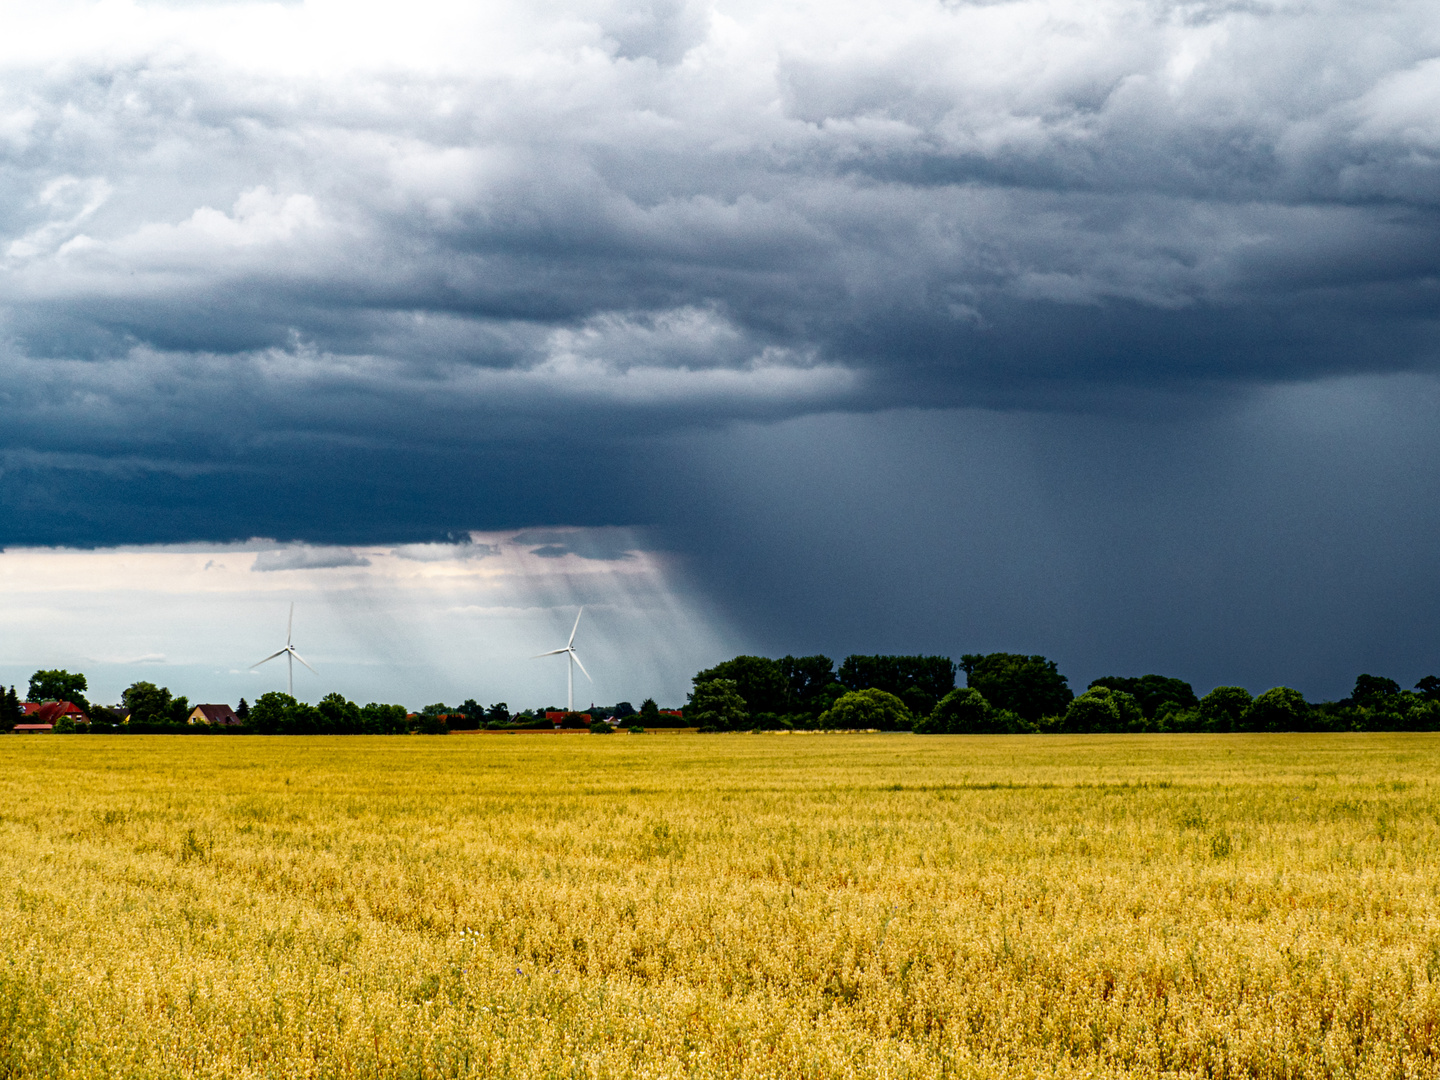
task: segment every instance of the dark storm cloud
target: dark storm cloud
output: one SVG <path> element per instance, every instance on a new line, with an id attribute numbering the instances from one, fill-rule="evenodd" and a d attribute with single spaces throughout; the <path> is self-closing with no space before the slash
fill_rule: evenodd
<path id="1" fill-rule="evenodd" d="M 1343 697 L 1361 671 L 1393 677 L 1406 686 L 1440 670 L 1440 581 L 1434 556 L 1440 528 L 1440 385 L 1425 377 L 1401 376 L 1275 387 L 1237 407 L 1179 414 L 1158 408 L 1145 418 L 961 410 L 810 417 L 707 434 L 686 454 L 687 466 L 668 493 L 675 510 L 659 532 L 668 543 L 687 552 L 704 592 L 750 631 L 754 650 L 770 654 L 1040 652 L 1054 658 L 1077 690 L 1103 675 L 1160 672 L 1190 680 L 1202 694 L 1215 685 L 1296 686 L 1316 700 Z"/>
<path id="2" fill-rule="evenodd" d="M 744 4 L 577 2 L 542 4 L 72 4 L 11 11 L 15 31 L 0 57 L 0 486 L 5 542 L 110 543 L 268 535 L 329 544 L 452 542 L 457 529 L 671 522 L 678 439 L 728 423 L 922 406 L 1180 415 L 1278 383 L 1435 370 L 1440 254 L 1440 24 L 1431 5 L 1062 3 Z M 561 540 L 536 540 L 536 551 L 596 557 Z"/>

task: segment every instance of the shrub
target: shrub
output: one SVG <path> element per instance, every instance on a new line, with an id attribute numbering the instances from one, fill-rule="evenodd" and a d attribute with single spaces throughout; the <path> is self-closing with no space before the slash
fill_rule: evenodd
<path id="1" fill-rule="evenodd" d="M 1245 728 L 1254 731 L 1295 731 L 1306 730 L 1310 725 L 1310 707 L 1299 691 L 1286 687 L 1275 687 L 1262 694 L 1254 700 L 1244 718 Z"/>
<path id="2" fill-rule="evenodd" d="M 733 680 L 720 678 L 697 683 L 689 696 L 690 700 L 684 711 L 686 720 L 702 729 L 721 730 L 736 730 L 748 727 L 750 720 L 749 711 Z"/>
<path id="3" fill-rule="evenodd" d="M 593 734 L 602 734 L 607 735 L 613 733 L 613 728 L 606 722 L 602 720 L 595 720 L 589 726 L 589 731 Z"/>
<path id="4" fill-rule="evenodd" d="M 833 707 L 820 716 L 821 728 L 833 730 L 908 730 L 912 724 L 912 717 L 899 698 L 884 691 L 873 688 L 847 693 L 837 700 Z"/>
<path id="5" fill-rule="evenodd" d="M 1011 710 L 1030 722 L 1037 722 L 1043 717 L 1063 713 L 1074 696 L 1065 677 L 1059 673 L 1055 663 L 1040 655 L 995 653 L 986 655 L 970 654 L 962 656 L 960 665 L 966 672 L 968 685 L 979 690 L 994 707 Z"/>
<path id="6" fill-rule="evenodd" d="M 1093 687 L 1072 701 L 1064 714 L 1062 729 L 1067 732 L 1084 733 L 1141 731 L 1146 729 L 1145 718 L 1133 695 L 1101 685 Z"/>
<path id="7" fill-rule="evenodd" d="M 994 711 L 979 690 L 969 687 L 952 690 L 940 700 L 928 717 L 916 723 L 914 730 L 921 734 L 968 734 L 996 732 Z"/>
<path id="8" fill-rule="evenodd" d="M 1242 730 L 1245 716 L 1252 703 L 1252 697 L 1246 688 L 1235 686 L 1220 686 L 1214 688 L 1200 700 L 1198 708 L 1201 730 L 1225 732 Z"/>

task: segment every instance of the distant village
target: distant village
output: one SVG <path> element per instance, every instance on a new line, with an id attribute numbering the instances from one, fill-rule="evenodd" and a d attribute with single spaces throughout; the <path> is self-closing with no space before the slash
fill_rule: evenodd
<path id="1" fill-rule="evenodd" d="M 242 698 L 234 707 L 227 703 L 192 703 L 150 682 L 133 683 L 114 707 L 89 702 L 87 676 L 62 670 L 41 670 L 32 675 L 23 700 L 16 687 L 0 688 L 0 730 L 17 734 L 90 733 L 286 734 L 441 734 L 453 731 L 605 731 L 686 726 L 682 709 L 662 709 L 649 698 L 637 708 L 627 701 L 609 707 L 592 705 L 585 711 L 545 707 L 512 713 L 505 702 L 482 706 L 471 698 L 458 707 L 436 703 L 414 713 L 398 705 L 369 704 L 361 707 L 333 693 L 313 707 L 279 691 L 264 694 L 252 705 Z"/>

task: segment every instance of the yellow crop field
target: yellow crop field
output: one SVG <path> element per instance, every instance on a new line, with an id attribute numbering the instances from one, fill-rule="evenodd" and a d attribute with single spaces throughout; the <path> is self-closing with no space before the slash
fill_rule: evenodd
<path id="1" fill-rule="evenodd" d="M 1399 1077 L 1440 1075 L 1440 737 L 1431 734 L 920 737 L 905 735 L 668 735 L 321 738 L 11 737 L 0 741 L 0 1077 L 939 1077 L 1104 1076 Z"/>

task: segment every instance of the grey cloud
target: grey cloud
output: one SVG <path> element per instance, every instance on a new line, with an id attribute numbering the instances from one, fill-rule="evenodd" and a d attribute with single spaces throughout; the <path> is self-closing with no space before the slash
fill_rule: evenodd
<path id="1" fill-rule="evenodd" d="M 681 416 L 753 415 L 757 398 L 783 414 L 885 403 L 1023 399 L 1030 381 L 1132 380 L 1095 342 L 1066 333 L 1072 317 L 1105 307 L 1151 378 L 1194 331 L 1169 317 L 1181 308 L 1209 327 L 1246 319 L 1298 323 L 1332 304 L 1303 279 L 1316 266 L 1361 314 L 1398 303 L 1433 276 L 1437 72 L 1419 43 L 1434 18 L 1418 3 L 1360 16 L 1349 8 L 1115 7 L 1084 17 L 1029 7 L 918 9 L 912 25 L 861 49 L 844 17 L 784 41 L 770 70 L 753 67 L 764 44 L 804 10 L 786 8 L 772 25 L 740 19 L 750 53 L 728 54 L 698 7 L 658 3 L 573 8 L 602 40 L 639 36 L 598 68 L 553 44 L 550 75 L 498 64 L 472 76 L 347 72 L 328 84 L 247 78 L 223 64 L 158 64 L 145 54 L 111 71 L 92 60 L 40 77 L 15 71 L 8 82 L 34 116 L 15 137 L 5 168 L 22 198 L 4 207 L 10 254 L 3 292 L 12 338 L 32 356 L 137 356 L 135 349 L 238 357 L 273 348 L 303 364 L 306 348 L 340 379 L 380 357 L 401 377 L 430 378 L 454 365 L 535 372 L 569 361 L 612 376 L 673 372 L 671 392 L 637 397 L 643 407 Z M 689 68 L 634 66 L 646 37 L 680 25 Z M 1011 316 L 1052 328 L 1042 370 L 1018 370 Z M 1262 341 L 1238 342 L 1253 377 L 1286 379 L 1333 371 L 1274 362 Z M 753 376 L 757 365 L 803 378 L 819 366 L 855 374 L 817 394 Z M 1430 350 L 1420 343 L 1348 360 L 1350 369 L 1430 364 Z M 571 403 L 565 386 L 541 378 L 515 395 L 539 411 Z M 707 373 L 726 368 L 752 392 L 717 396 Z M 1226 373 L 1182 369 L 1166 376 L 1201 389 Z M 1390 43 L 1388 51 L 1352 50 L 1342 43 L 1357 31 Z M 150 163 L 161 145 L 185 164 L 159 175 Z M 889 346 L 863 329 L 900 322 Z M 575 91 L 561 104 L 547 78 Z"/>
<path id="2" fill-rule="evenodd" d="M 463 541 L 454 543 L 427 543 L 403 545 L 393 549 L 392 554 L 397 557 L 408 561 L 425 562 L 466 561 L 480 559 L 499 554 L 499 548 L 494 545 L 479 543 L 467 538 Z"/>
<path id="3" fill-rule="evenodd" d="M 71 529 L 93 541 L 268 535 L 329 543 L 442 544 L 456 528 L 520 529 L 539 520 L 607 524 L 662 521 L 676 442 L 731 423 L 925 406 L 1061 411 L 1201 410 L 1277 383 L 1436 368 L 1440 261 L 1440 67 L 1429 53 L 1440 17 L 1418 0 L 1374 10 L 1343 4 L 906 4 L 880 13 L 822 6 L 568 0 L 544 5 L 424 4 L 382 35 L 366 15 L 238 4 L 150 7 L 103 51 L 77 43 L 12 53 L 0 72 L 0 451 L 0 501 L 12 510 L 7 538 L 40 542 Z M 535 550 L 588 552 L 563 539 L 532 541 Z"/>
<path id="4" fill-rule="evenodd" d="M 257 554 L 251 570 L 257 572 L 267 572 L 293 570 L 305 570 L 370 566 L 370 560 L 346 548 L 298 546 L 275 550 L 262 551 Z"/>

